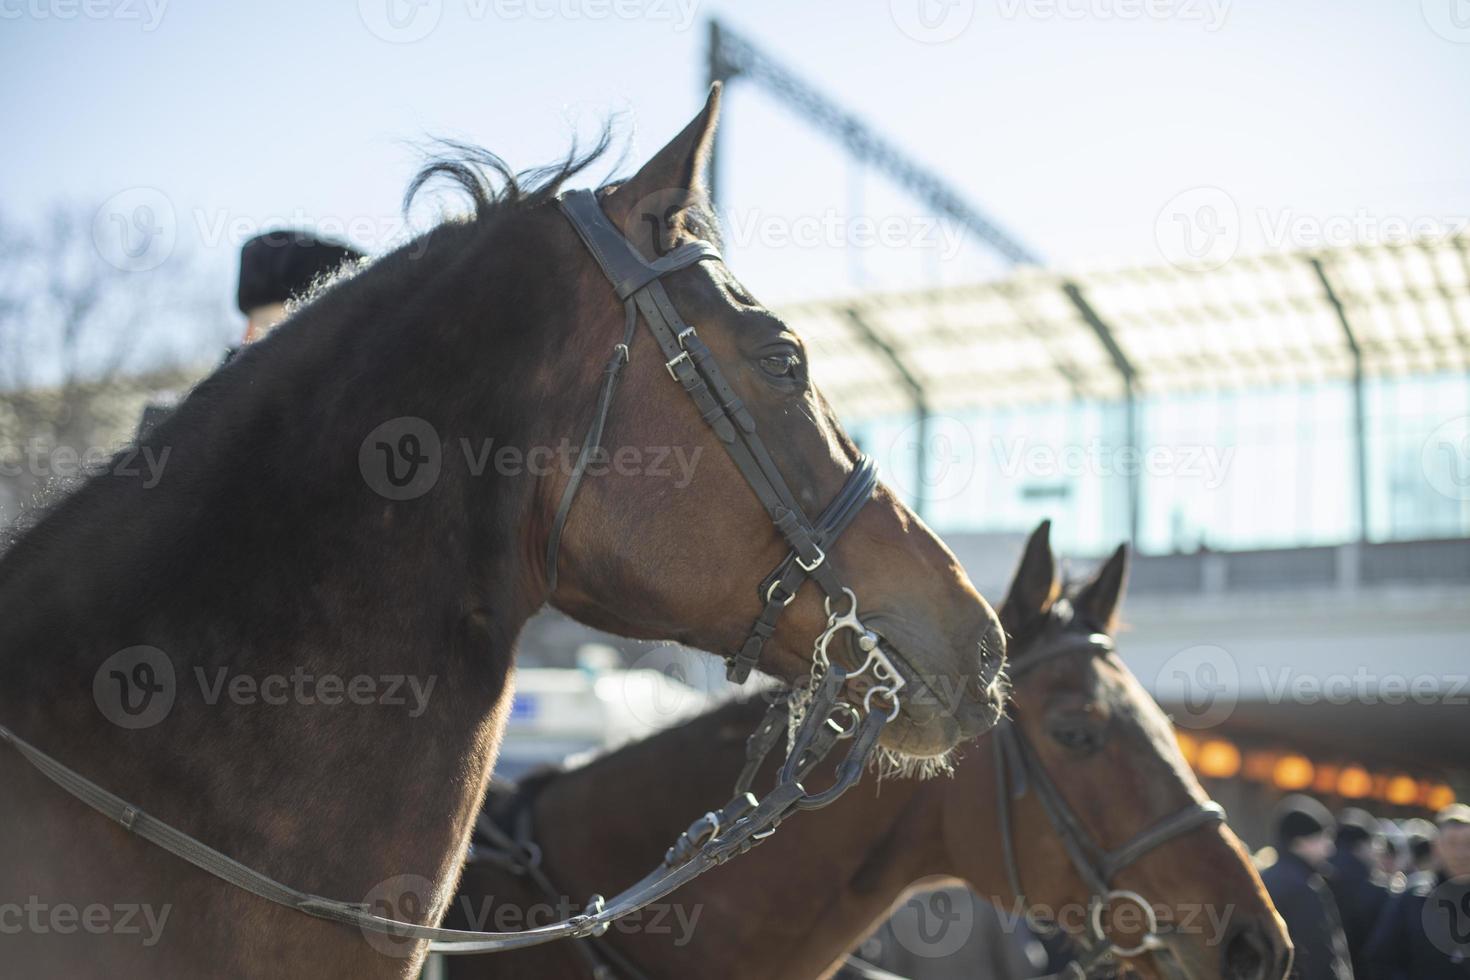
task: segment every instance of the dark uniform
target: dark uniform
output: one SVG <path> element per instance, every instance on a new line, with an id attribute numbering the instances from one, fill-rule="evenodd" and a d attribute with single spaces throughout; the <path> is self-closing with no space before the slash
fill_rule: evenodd
<path id="1" fill-rule="evenodd" d="M 1381 874 L 1355 852 L 1380 837 L 1374 818 L 1362 811 L 1348 810 L 1339 815 L 1339 827 L 1336 840 L 1337 850 L 1330 860 L 1331 872 L 1326 879 L 1336 901 L 1356 980 L 1378 980 L 1378 974 L 1367 965 L 1363 952 L 1390 896 Z"/>
<path id="2" fill-rule="evenodd" d="M 1386 980 L 1467 980 L 1470 976 L 1470 883 L 1462 879 L 1451 882 L 1442 874 L 1413 876 L 1406 891 L 1391 897 L 1370 938 L 1364 952 L 1374 976 Z"/>
<path id="3" fill-rule="evenodd" d="M 1295 976 L 1305 980 L 1352 980 L 1353 974 L 1346 938 L 1333 895 L 1322 875 L 1305 861 L 1289 851 L 1283 851 L 1275 864 L 1260 873 L 1274 905 L 1285 921 L 1295 949 Z"/>
<path id="4" fill-rule="evenodd" d="M 1278 861 L 1260 874 L 1276 909 L 1287 926 L 1295 951 L 1293 976 L 1305 980 L 1354 980 L 1346 938 L 1336 903 L 1322 873 L 1294 850 L 1318 850 L 1317 842 L 1326 843 L 1335 826 L 1331 814 L 1316 800 L 1304 795 L 1292 795 L 1283 800 L 1277 809 L 1276 820 Z"/>

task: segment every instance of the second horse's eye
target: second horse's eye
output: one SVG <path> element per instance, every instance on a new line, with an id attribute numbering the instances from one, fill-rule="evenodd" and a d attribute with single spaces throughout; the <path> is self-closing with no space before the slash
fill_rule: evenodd
<path id="1" fill-rule="evenodd" d="M 761 358 L 760 365 L 765 372 L 774 377 L 787 378 L 792 377 L 795 373 L 799 362 L 796 355 L 787 353 L 768 355 Z"/>

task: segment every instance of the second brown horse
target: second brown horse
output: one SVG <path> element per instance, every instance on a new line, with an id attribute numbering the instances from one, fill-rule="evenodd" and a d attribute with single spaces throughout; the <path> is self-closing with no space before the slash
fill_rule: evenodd
<path id="1" fill-rule="evenodd" d="M 995 763 L 988 736 L 962 750 L 953 778 L 863 783 L 828 810 L 791 819 L 764 845 L 673 894 L 671 906 L 649 911 L 640 921 L 593 941 L 614 976 L 660 978 L 809 978 L 827 975 L 914 887 L 963 882 L 1007 912 L 1018 913 L 1001 852 Z M 1061 592 L 1045 523 L 1032 536 L 1002 612 L 1020 679 L 1013 694 L 1012 717 L 1096 842 L 1114 848 L 1169 814 L 1207 797 L 1178 752 L 1167 718 L 1118 657 L 1061 656 L 1022 672 L 1027 657 L 1046 658 L 1045 645 L 1068 637 L 1037 630 L 1055 612 Z M 723 801 L 744 761 L 744 739 L 765 706 L 759 699 L 730 705 L 570 772 L 530 780 L 517 803 L 525 807 L 546 875 L 574 906 L 597 888 L 617 888 L 641 875 L 661 854 L 691 814 Z M 1197 828 L 1153 850 L 1117 876 L 1116 886 L 1149 897 L 1169 931 L 1168 949 L 1191 978 L 1274 980 L 1286 974 L 1291 944 L 1239 840 L 1224 824 Z M 1089 897 L 1033 791 L 1009 801 L 1017 862 L 1030 905 L 1047 908 L 1071 932 L 1086 913 Z M 526 878 L 485 863 L 470 864 L 448 918 L 464 927 L 477 918 L 550 907 L 547 896 Z M 567 942 L 491 958 L 451 957 L 447 976 L 588 977 L 590 960 Z M 1075 631 L 1111 630 L 1126 578 L 1126 552 L 1122 548 L 1070 599 Z M 1148 954 L 1126 962 L 1139 975 L 1159 975 Z M 700 758 L 683 751 L 691 743 L 711 747 Z"/>

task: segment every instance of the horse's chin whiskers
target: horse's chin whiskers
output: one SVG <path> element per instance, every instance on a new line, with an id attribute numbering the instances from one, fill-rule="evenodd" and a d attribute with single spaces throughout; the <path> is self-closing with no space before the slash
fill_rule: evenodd
<path id="1" fill-rule="evenodd" d="M 879 782 L 892 778 L 912 778 L 924 780 L 940 776 L 953 776 L 956 750 L 952 749 L 936 756 L 913 756 L 880 745 L 870 758 L 868 766 Z"/>

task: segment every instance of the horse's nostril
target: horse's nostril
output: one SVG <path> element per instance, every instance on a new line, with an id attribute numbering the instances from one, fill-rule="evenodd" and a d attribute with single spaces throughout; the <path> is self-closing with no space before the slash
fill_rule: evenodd
<path id="1" fill-rule="evenodd" d="M 1248 922 L 1232 936 L 1224 949 L 1222 957 L 1222 975 L 1228 980 L 1281 980 L 1286 976 L 1290 963 L 1290 950 L 1280 947 L 1268 937 L 1268 933 L 1255 922 Z"/>

